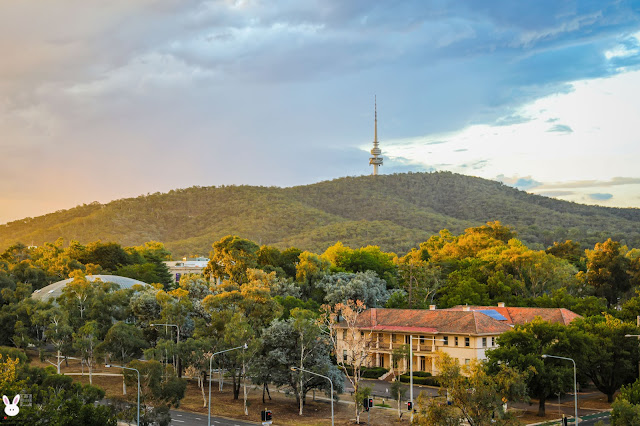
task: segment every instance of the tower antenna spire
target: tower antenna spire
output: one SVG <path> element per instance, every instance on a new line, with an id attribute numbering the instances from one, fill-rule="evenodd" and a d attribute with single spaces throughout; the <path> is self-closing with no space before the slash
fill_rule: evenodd
<path id="1" fill-rule="evenodd" d="M 370 150 L 372 156 L 369 160 L 369 164 L 374 166 L 373 175 L 378 175 L 378 166 L 383 166 L 383 158 L 379 155 L 381 155 L 381 151 L 378 146 L 377 133 L 377 97 L 378 96 L 374 95 L 374 134 L 373 149 Z"/>

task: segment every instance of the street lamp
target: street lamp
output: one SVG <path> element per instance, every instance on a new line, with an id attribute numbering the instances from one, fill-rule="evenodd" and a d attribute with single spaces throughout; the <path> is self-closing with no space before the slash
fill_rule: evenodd
<path id="1" fill-rule="evenodd" d="M 119 368 L 131 370 L 136 371 L 138 376 L 138 385 L 137 406 L 137 425 L 139 426 L 140 424 L 140 392 L 141 394 L 140 387 L 140 371 L 135 368 L 128 367 L 115 365 L 107 364 L 104 366 L 107 368 L 115 367 L 113 368 Z"/>
<path id="2" fill-rule="evenodd" d="M 574 360 L 572 358 L 556 356 L 544 354 L 540 356 L 544 359 L 549 358 L 553 358 L 571 361 L 573 363 L 574 371 L 574 395 L 575 417 L 575 424 L 579 424 L 578 411 L 577 389 L 576 370 L 576 364 Z"/>
<path id="3" fill-rule="evenodd" d="M 208 412 L 208 426 L 211 426 L 211 380 L 212 362 L 213 358 L 215 355 L 235 350 L 240 349 L 247 349 L 248 347 L 247 343 L 244 344 L 244 345 L 221 351 L 213 353 L 210 357 L 209 368 L 209 389 Z"/>
<path id="4" fill-rule="evenodd" d="M 413 356 L 412 345 L 413 339 L 421 339 L 421 336 L 416 336 L 410 335 L 409 351 L 410 365 L 410 400 L 413 405 Z M 432 346 L 435 347 L 435 342 L 438 341 L 444 342 L 444 339 L 435 339 L 435 336 L 432 336 Z M 413 408 L 410 413 L 411 419 L 411 423 L 413 420 Z"/>
<path id="5" fill-rule="evenodd" d="M 330 381 L 331 391 L 331 412 L 332 426 L 334 425 L 334 408 L 333 401 L 334 397 L 333 388 L 333 383 L 331 379 L 327 376 L 312 372 L 308 370 L 293 366 L 290 368 L 292 372 L 293 371 L 300 370 L 298 371 L 306 372 L 310 374 L 325 378 Z"/>
<path id="6" fill-rule="evenodd" d="M 178 325 L 176 324 L 171 324 L 161 323 L 163 324 L 157 323 L 153 323 L 149 325 L 152 327 L 159 326 L 169 326 L 176 327 L 177 331 L 177 346 L 179 343 L 179 339 L 180 329 Z M 177 367 L 179 377 L 181 377 L 181 369 L 179 364 Z M 178 354 L 178 362 L 176 363 L 180 364 L 180 358 Z"/>

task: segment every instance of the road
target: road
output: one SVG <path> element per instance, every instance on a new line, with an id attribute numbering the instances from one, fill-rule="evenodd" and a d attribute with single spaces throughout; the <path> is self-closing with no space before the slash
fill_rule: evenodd
<path id="1" fill-rule="evenodd" d="M 198 413 L 193 413 L 182 411 L 171 410 L 170 412 L 172 420 L 171 421 L 171 425 L 178 426 L 207 426 L 207 414 L 203 415 Z M 222 426 L 247 426 L 249 425 L 254 426 L 261 423 L 256 423 L 216 417 L 211 417 L 211 425 Z"/>

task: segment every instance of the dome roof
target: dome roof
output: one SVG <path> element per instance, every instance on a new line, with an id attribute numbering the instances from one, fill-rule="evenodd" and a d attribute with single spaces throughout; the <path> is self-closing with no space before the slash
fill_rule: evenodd
<path id="1" fill-rule="evenodd" d="M 56 282 L 42 288 L 34 291 L 31 297 L 37 300 L 46 301 L 59 297 L 62 293 L 62 289 L 69 283 L 73 281 L 73 278 L 66 279 Z M 141 281 L 126 277 L 114 275 L 87 275 L 86 279 L 92 282 L 97 280 L 118 284 L 121 290 L 133 287 L 135 285 L 139 285 L 148 286 L 148 284 Z"/>

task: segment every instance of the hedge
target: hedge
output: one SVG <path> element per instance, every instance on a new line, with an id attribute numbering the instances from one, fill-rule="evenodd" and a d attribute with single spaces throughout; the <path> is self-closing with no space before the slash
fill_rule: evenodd
<path id="1" fill-rule="evenodd" d="M 371 368 L 363 367 L 361 369 L 361 378 L 371 378 L 376 379 L 387 373 L 389 369 L 381 367 L 375 367 Z M 350 374 L 353 374 L 352 366 L 346 366 Z"/>
<path id="2" fill-rule="evenodd" d="M 413 382 L 415 384 L 424 385 L 435 386 L 439 387 L 440 385 L 438 378 L 433 376 L 419 376 L 414 373 Z M 400 376 L 400 381 L 403 383 L 410 383 L 410 378 L 408 374 L 404 374 Z"/>

